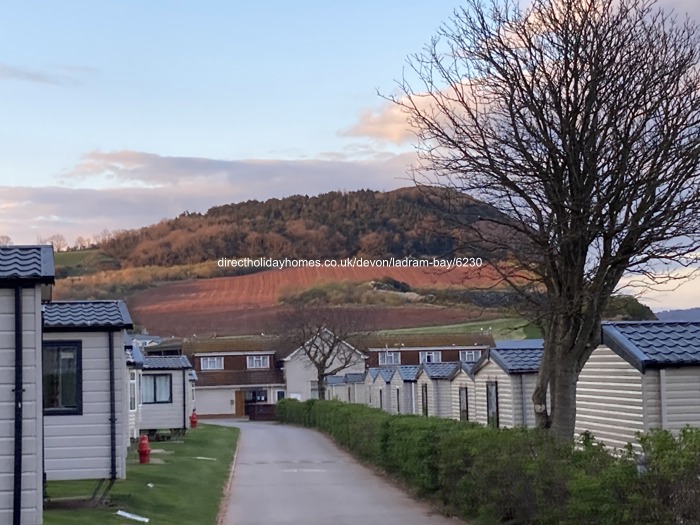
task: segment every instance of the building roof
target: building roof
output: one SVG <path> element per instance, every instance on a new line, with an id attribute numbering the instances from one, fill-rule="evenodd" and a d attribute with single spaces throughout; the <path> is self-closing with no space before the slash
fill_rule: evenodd
<path id="1" fill-rule="evenodd" d="M 388 383 L 391 381 L 395 372 L 395 367 L 381 367 L 379 370 L 379 375 Z"/>
<path id="2" fill-rule="evenodd" d="M 636 322 L 607 322 L 602 324 L 602 342 L 641 372 L 645 372 L 646 368 L 658 368 L 682 366 L 695 366 L 700 365 L 700 322 L 644 321 Z"/>
<path id="3" fill-rule="evenodd" d="M 325 379 L 326 384 L 330 386 L 346 384 L 346 380 L 345 376 L 332 375 L 330 376 L 326 376 Z"/>
<path id="4" fill-rule="evenodd" d="M 187 339 L 182 344 L 182 353 L 188 355 L 208 353 L 238 353 L 243 354 L 251 352 L 267 352 L 271 354 L 276 354 L 280 358 L 285 357 L 291 352 L 289 343 L 285 343 L 280 339 L 272 337 L 234 337 L 228 338 L 220 337 L 222 338 L 200 339 Z"/>
<path id="5" fill-rule="evenodd" d="M 434 334 L 418 334 L 383 336 L 374 336 L 363 340 L 363 347 L 371 351 L 397 350 L 410 348 L 414 349 L 425 348 L 438 350 L 441 348 L 445 349 L 455 347 L 488 347 L 494 344 L 493 337 L 489 334 L 476 333 L 472 334 L 446 334 L 442 335 Z"/>
<path id="6" fill-rule="evenodd" d="M 461 363 L 423 363 L 422 370 L 431 379 L 450 379 L 461 367 Z"/>
<path id="7" fill-rule="evenodd" d="M 495 362 L 506 372 L 510 374 L 535 373 L 538 372 L 542 358 L 543 351 L 541 347 L 539 348 L 515 348 L 502 350 L 492 349 L 489 351 L 491 359 Z"/>
<path id="8" fill-rule="evenodd" d="M 522 340 L 505 340 L 495 341 L 495 348 L 500 350 L 515 349 L 542 349 L 544 344 L 544 339 L 524 339 Z"/>
<path id="9" fill-rule="evenodd" d="M 346 383 L 360 383 L 364 382 L 365 377 L 365 373 L 349 373 L 345 375 L 346 381 Z"/>
<path id="10" fill-rule="evenodd" d="M 401 365 L 397 367 L 398 373 L 403 381 L 416 381 L 417 377 L 420 370 L 420 365 Z"/>
<path id="11" fill-rule="evenodd" d="M 53 284 L 55 275 L 53 249 L 51 246 L 4 246 L 0 247 L 0 281 L 16 280 L 31 281 L 48 284 Z"/>
<path id="12" fill-rule="evenodd" d="M 143 370 L 170 370 L 191 369 L 192 366 L 189 360 L 186 356 L 145 356 Z"/>
<path id="13" fill-rule="evenodd" d="M 123 329 L 132 327 L 132 321 L 124 301 L 76 301 L 52 302 L 44 305 L 43 325 L 45 329 Z"/>
<path id="14" fill-rule="evenodd" d="M 379 368 L 369 368 L 368 371 L 368 375 L 371 377 L 372 381 L 376 380 L 376 379 L 379 374 Z"/>

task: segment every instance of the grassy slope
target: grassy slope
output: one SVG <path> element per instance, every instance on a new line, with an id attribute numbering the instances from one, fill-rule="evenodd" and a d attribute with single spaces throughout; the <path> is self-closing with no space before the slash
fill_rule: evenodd
<path id="1" fill-rule="evenodd" d="M 164 464 L 139 465 L 136 452 L 129 455 L 127 470 L 127 479 L 116 483 L 111 493 L 113 508 L 44 511 L 44 525 L 102 525 L 123 524 L 130 521 L 115 515 L 116 510 L 122 510 L 150 518 L 150 523 L 161 525 L 213 525 L 218 512 L 223 488 L 226 483 L 238 435 L 237 429 L 207 425 L 189 431 L 183 443 L 159 442 L 150 444 L 152 449 L 162 449 L 173 454 L 152 454 L 152 458 L 164 459 Z M 53 498 L 89 496 L 96 485 L 96 481 L 77 481 L 73 482 L 48 482 L 48 495 Z M 196 460 L 198 456 L 216 458 L 216 461 Z M 149 488 L 148 483 L 152 483 L 155 487 Z"/>
<path id="2" fill-rule="evenodd" d="M 490 331 L 495 340 L 538 338 L 541 336 L 537 329 L 526 321 L 518 318 L 507 318 L 495 320 L 470 322 L 460 324 L 437 326 L 421 327 L 382 331 L 380 335 L 443 334 L 464 334 L 482 331 Z"/>

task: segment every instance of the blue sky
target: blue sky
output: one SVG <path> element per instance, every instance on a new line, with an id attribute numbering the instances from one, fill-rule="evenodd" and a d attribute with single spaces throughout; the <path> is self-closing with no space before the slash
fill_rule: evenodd
<path id="1" fill-rule="evenodd" d="M 459 4 L 458 0 L 300 1 L 245 2 L 241 1 L 78 1 L 6 3 L 0 22 L 0 235 L 9 235 L 15 243 L 33 243 L 39 238 L 61 233 L 72 243 L 77 236 L 91 236 L 99 232 L 147 225 L 188 211 L 203 211 L 216 204 L 305 193 L 367 188 L 387 190 L 411 184 L 405 172 L 413 159 L 410 133 L 401 114 L 375 92 L 391 93 L 410 53 L 419 51 Z M 663 0 L 663 4 L 700 15 L 700 8 L 695 0 Z"/>

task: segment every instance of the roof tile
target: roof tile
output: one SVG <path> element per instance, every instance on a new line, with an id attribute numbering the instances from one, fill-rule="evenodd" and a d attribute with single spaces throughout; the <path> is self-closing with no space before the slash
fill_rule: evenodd
<path id="1" fill-rule="evenodd" d="M 70 302 L 48 302 L 44 307 L 43 328 L 131 328 L 132 322 L 124 301 L 82 301 Z"/>
<path id="2" fill-rule="evenodd" d="M 53 250 L 51 246 L 2 246 L 0 249 L 0 280 L 30 280 L 47 283 L 54 283 L 54 268 Z"/>

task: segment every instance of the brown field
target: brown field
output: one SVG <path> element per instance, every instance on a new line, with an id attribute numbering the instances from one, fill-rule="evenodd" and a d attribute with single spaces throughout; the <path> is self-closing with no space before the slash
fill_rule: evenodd
<path id="1" fill-rule="evenodd" d="M 318 284 L 342 281 L 364 282 L 387 276 L 409 284 L 415 288 L 479 288 L 491 286 L 497 281 L 497 273 L 491 268 L 461 268 L 448 271 L 438 269 L 389 267 L 391 268 L 315 268 L 272 270 L 244 276 L 177 282 L 134 294 L 129 301 L 130 311 L 136 322 L 148 328 L 150 332 L 166 336 L 187 336 L 255 334 L 273 331 L 276 317 L 281 308 L 277 303 L 281 294 L 305 289 Z M 480 309 L 450 308 L 423 306 L 388 308 L 370 307 L 376 326 L 381 329 L 437 325 L 465 322 L 474 319 L 488 319 Z"/>

